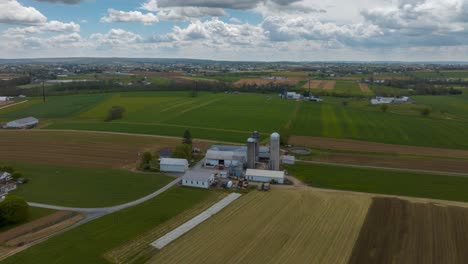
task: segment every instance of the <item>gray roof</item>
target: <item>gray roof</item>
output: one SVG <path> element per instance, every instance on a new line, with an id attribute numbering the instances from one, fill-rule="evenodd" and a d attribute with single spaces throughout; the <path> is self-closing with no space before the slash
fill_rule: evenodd
<path id="1" fill-rule="evenodd" d="M 212 145 L 210 149 L 211 150 L 220 151 L 224 151 L 241 152 L 247 152 L 247 147 L 244 145 Z"/>
<path id="2" fill-rule="evenodd" d="M 29 117 L 25 118 L 12 121 L 7 123 L 7 125 L 27 125 L 36 124 L 40 121 L 39 120 L 33 117 Z"/>
<path id="3" fill-rule="evenodd" d="M 182 177 L 183 180 L 187 180 L 204 181 L 209 181 L 212 176 L 212 174 L 208 172 L 204 173 L 203 172 L 199 172 L 189 171 Z"/>
<path id="4" fill-rule="evenodd" d="M 160 163 L 160 165 L 175 165 L 184 166 L 188 166 L 189 162 L 185 159 L 167 158 L 161 158 Z"/>

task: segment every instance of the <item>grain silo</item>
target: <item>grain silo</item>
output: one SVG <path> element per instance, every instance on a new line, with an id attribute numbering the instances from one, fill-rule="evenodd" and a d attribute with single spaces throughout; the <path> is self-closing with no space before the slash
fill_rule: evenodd
<path id="1" fill-rule="evenodd" d="M 247 143 L 247 168 L 254 169 L 256 165 L 256 140 L 253 138 L 248 138 Z"/>
<path id="2" fill-rule="evenodd" d="M 260 141 L 260 135 L 258 131 L 254 131 L 252 135 L 252 138 L 254 138 L 256 142 L 255 143 L 255 149 L 256 161 L 259 161 L 259 157 Z"/>
<path id="3" fill-rule="evenodd" d="M 276 132 L 270 135 L 270 169 L 275 171 L 279 171 L 280 169 L 280 135 Z"/>

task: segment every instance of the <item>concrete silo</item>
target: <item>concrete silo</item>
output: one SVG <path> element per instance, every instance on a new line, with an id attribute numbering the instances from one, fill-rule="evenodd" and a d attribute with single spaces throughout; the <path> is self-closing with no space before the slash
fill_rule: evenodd
<path id="1" fill-rule="evenodd" d="M 275 171 L 279 171 L 280 169 L 280 135 L 277 133 L 272 133 L 270 137 L 270 169 Z"/>
<path id="2" fill-rule="evenodd" d="M 247 168 L 254 169 L 256 166 L 256 140 L 253 138 L 248 138 L 247 143 Z"/>
<path id="3" fill-rule="evenodd" d="M 255 139 L 255 149 L 256 161 L 259 161 L 259 157 L 260 141 L 260 135 L 258 131 L 254 131 L 252 135 L 252 138 Z"/>

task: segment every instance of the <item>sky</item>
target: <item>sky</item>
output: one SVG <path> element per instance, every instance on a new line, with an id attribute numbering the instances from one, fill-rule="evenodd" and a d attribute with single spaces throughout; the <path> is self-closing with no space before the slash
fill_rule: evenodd
<path id="1" fill-rule="evenodd" d="M 468 61 L 468 0 L 241 0 L 17 0 L 0 0 L 0 58 L 93 57 L 185 58 L 242 61 Z"/>

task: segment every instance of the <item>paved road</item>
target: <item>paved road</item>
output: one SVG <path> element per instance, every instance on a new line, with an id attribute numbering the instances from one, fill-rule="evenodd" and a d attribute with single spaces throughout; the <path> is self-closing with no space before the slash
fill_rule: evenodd
<path id="1" fill-rule="evenodd" d="M 180 178 L 177 178 L 165 186 L 150 194 L 134 201 L 119 205 L 110 207 L 92 208 L 81 208 L 60 206 L 44 204 L 29 202 L 28 204 L 33 207 L 47 208 L 48 209 L 59 210 L 74 211 L 82 213 L 86 216 L 84 220 L 80 221 L 78 224 L 82 224 L 111 213 L 127 208 L 140 204 L 149 200 L 157 196 L 170 188 L 175 185 L 180 181 Z"/>

